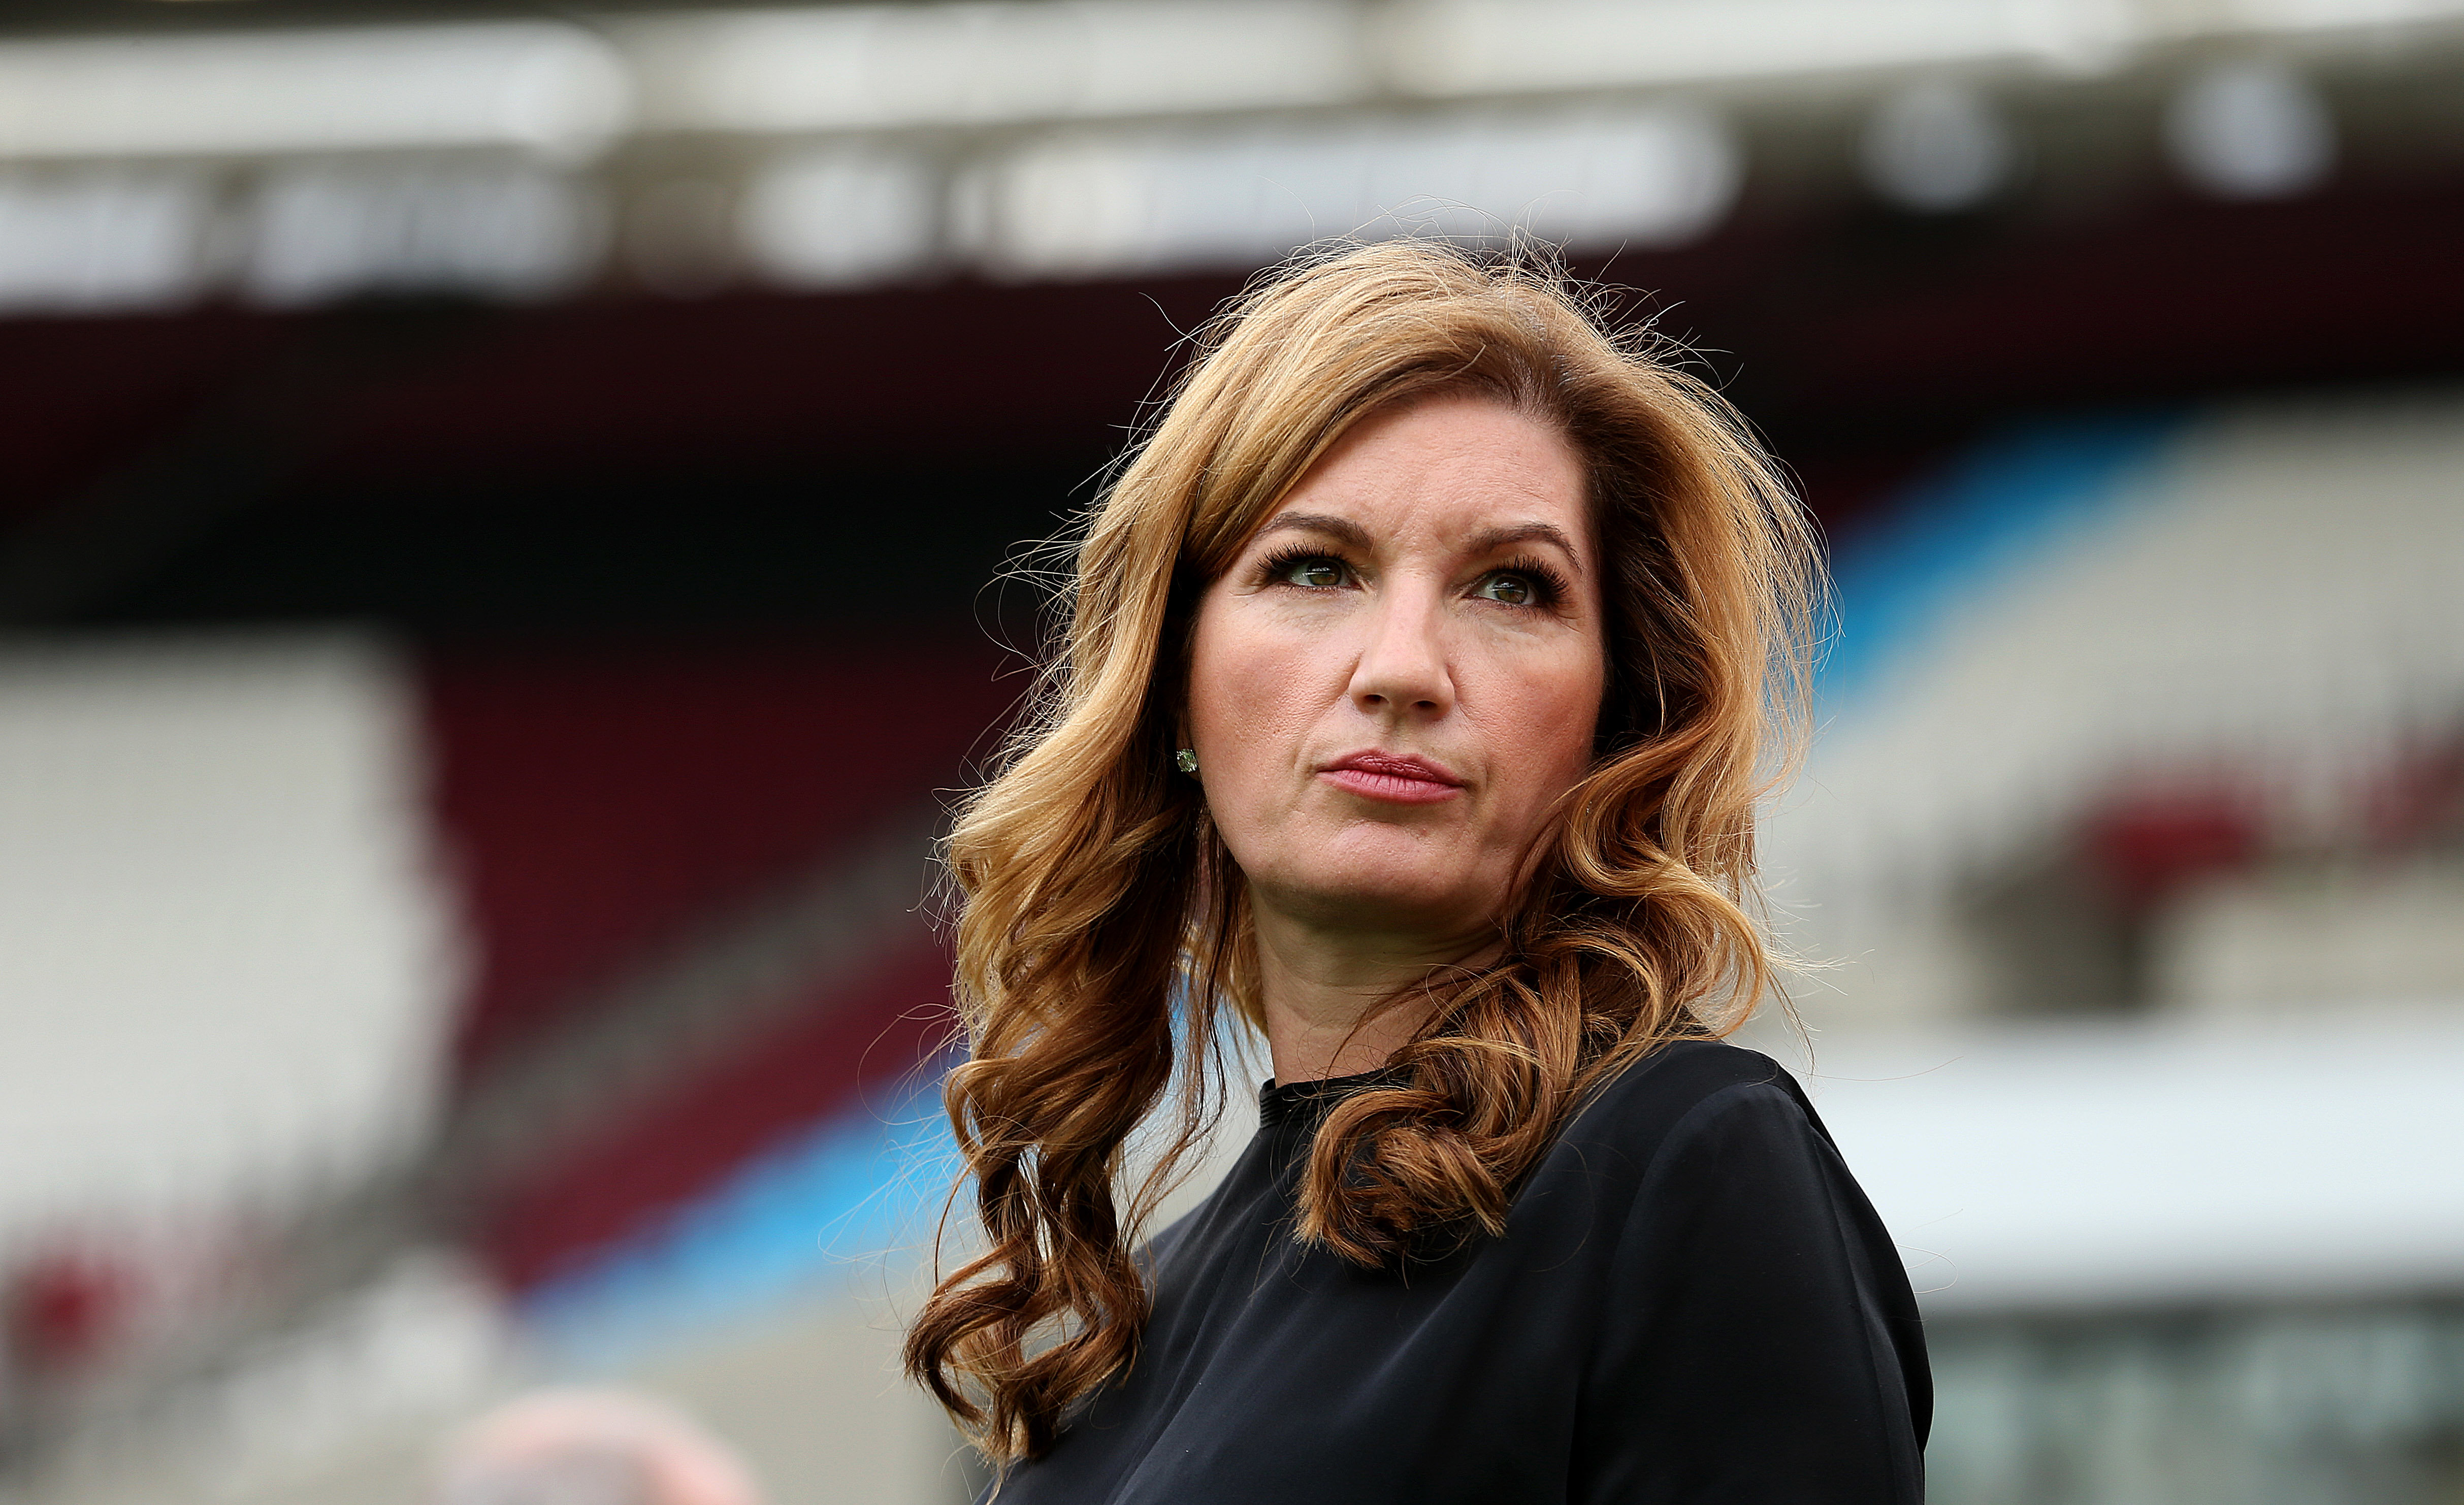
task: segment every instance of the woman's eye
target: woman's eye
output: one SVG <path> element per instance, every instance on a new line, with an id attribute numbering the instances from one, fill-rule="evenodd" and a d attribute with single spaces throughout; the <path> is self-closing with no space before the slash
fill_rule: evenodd
<path id="1" fill-rule="evenodd" d="M 1512 605 L 1529 605 L 1537 602 L 1539 593 L 1528 577 L 1512 573 L 1501 572 L 1486 577 L 1474 593 L 1477 598 Z"/>
<path id="2" fill-rule="evenodd" d="M 1330 589 L 1338 587 L 1346 582 L 1346 567 L 1338 560 L 1322 556 L 1293 561 L 1285 567 L 1281 578 L 1287 583 L 1314 589 Z"/>

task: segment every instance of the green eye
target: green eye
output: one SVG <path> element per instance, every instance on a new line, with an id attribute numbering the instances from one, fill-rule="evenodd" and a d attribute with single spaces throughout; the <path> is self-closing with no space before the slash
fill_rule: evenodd
<path id="1" fill-rule="evenodd" d="M 1340 561 L 1325 556 L 1313 556 L 1290 562 L 1283 571 L 1283 578 L 1288 583 L 1313 589 L 1331 589 L 1341 586 L 1345 580 L 1345 568 Z"/>
<path id="2" fill-rule="evenodd" d="M 1525 576 L 1501 572 L 1487 577 L 1474 593 L 1478 598 L 1512 605 L 1529 605 L 1536 600 L 1537 594 L 1529 580 Z"/>

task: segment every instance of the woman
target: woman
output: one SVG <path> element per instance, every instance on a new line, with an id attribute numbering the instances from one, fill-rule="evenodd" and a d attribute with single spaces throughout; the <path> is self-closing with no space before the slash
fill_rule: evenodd
<path id="1" fill-rule="evenodd" d="M 1916 1501 L 1929 1393 L 1918 1318 L 1895 1251 L 1795 1085 L 1766 1058 L 1721 1043 L 1765 993 L 1772 962 L 1753 916 L 1753 811 L 1800 694 L 1815 560 L 1800 515 L 1727 407 L 1698 383 L 1607 338 L 1551 275 L 1401 242 L 1303 263 L 1241 298 L 1215 323 L 1168 411 L 1095 511 L 1078 553 L 1073 608 L 1042 710 L 953 833 L 960 994 L 972 1051 L 946 1089 L 990 1248 L 940 1284 L 909 1335 L 908 1363 L 1003 1470 L 1004 1502 Z M 1138 1251 L 1132 1242 L 1218 1100 L 1220 1009 L 1263 1035 L 1273 1064 L 1256 1139 L 1206 1202 Z M 1170 1098 L 1179 1136 L 1143 1185 L 1116 1189 L 1126 1137 Z"/>

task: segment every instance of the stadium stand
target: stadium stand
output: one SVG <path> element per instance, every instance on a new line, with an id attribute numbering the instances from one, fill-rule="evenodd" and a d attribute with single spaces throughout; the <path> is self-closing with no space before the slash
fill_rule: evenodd
<path id="1" fill-rule="evenodd" d="M 933 1088 L 950 1041 L 928 855 L 944 810 L 1024 682 L 994 645 L 1033 641 L 1035 582 L 988 583 L 1090 498 L 1207 313 L 1271 257 L 1320 231 L 1563 229 L 1576 269 L 1737 404 L 1791 468 L 1836 547 L 1841 598 L 1811 763 L 1767 826 L 1781 919 L 1816 966 L 1756 1038 L 1802 1067 L 1925 1287 L 1944 1377 L 1933 1494 L 1947 1505 L 2412 1505 L 2464 1489 L 2464 1194 L 2453 1165 L 2464 900 L 2464 365 L 2456 0 L 2281 0 L 2232 4 L 1207 0 L 735 7 L 609 0 L 508 21 L 451 0 L 20 0 L 0 21 L 0 1505 L 407 1505 L 426 1497 L 439 1439 L 517 1386 L 581 1380 L 646 1388 L 710 1423 L 782 1502 L 941 1505 L 973 1494 L 946 1423 L 894 1376 L 894 1348 L 951 1169 Z"/>

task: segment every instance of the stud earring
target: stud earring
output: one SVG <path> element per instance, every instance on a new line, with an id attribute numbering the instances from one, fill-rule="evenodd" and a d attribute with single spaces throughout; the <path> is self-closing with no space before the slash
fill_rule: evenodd
<path id="1" fill-rule="evenodd" d="M 1194 750 L 1185 748 L 1176 751 L 1175 763 L 1178 771 L 1186 774 L 1196 774 L 1199 767 L 1198 757 Z"/>

